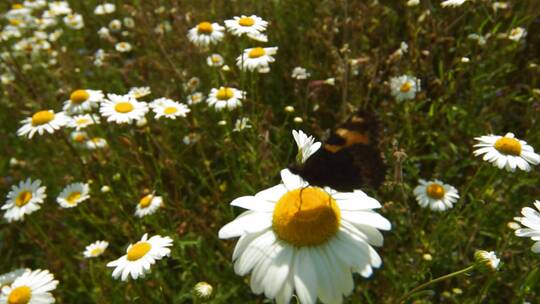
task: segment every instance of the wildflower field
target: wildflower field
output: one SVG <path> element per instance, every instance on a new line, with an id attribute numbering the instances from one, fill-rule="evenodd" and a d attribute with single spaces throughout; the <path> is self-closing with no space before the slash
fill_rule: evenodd
<path id="1" fill-rule="evenodd" d="M 540 154 L 540 0 L 410 0 L 322 1 L 310 0 L 232 1 L 128 0 L 89 1 L 9 0 L 0 1 L 0 303 L 540 303 Z"/>

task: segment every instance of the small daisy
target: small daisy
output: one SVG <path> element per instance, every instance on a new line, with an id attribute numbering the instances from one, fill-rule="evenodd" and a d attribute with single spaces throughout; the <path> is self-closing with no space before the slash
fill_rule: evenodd
<path id="1" fill-rule="evenodd" d="M 90 198 L 89 194 L 90 190 L 89 185 L 85 183 L 72 183 L 64 188 L 57 198 L 57 202 L 61 207 L 66 208 L 71 208 L 76 207 L 80 203 Z"/>
<path id="2" fill-rule="evenodd" d="M 534 203 L 536 210 L 532 208 L 528 207 L 522 208 L 521 212 L 524 217 L 518 217 L 514 219 L 519 223 L 528 228 L 520 228 L 515 231 L 515 235 L 519 237 L 529 237 L 535 242 L 531 248 L 532 251 L 536 253 L 540 253 L 540 201 L 536 200 Z"/>
<path id="3" fill-rule="evenodd" d="M 140 242 L 129 245 L 125 255 L 114 261 L 108 263 L 106 267 L 115 267 L 115 268 L 112 274 L 113 278 L 117 279 L 120 277 L 122 281 L 126 281 L 129 275 L 134 279 L 146 276 L 144 275 L 150 271 L 150 266 L 159 260 L 166 256 L 169 256 L 171 251 L 168 247 L 172 246 L 173 240 L 169 237 L 162 237 L 158 235 L 154 236 L 149 239 L 147 234 L 144 234 Z"/>
<path id="4" fill-rule="evenodd" d="M 522 27 L 516 27 L 511 30 L 508 36 L 508 39 L 512 40 L 517 42 L 518 41 L 527 36 L 527 31 Z"/>
<path id="5" fill-rule="evenodd" d="M 447 1 L 443 1 L 441 4 L 442 7 L 458 7 L 465 3 L 467 1 L 465 0 L 445 0 Z"/>
<path id="6" fill-rule="evenodd" d="M 115 45 L 115 49 L 119 52 L 125 53 L 126 52 L 130 52 L 133 48 L 131 44 L 127 42 L 120 42 Z"/>
<path id="7" fill-rule="evenodd" d="M 250 34 L 256 35 L 261 33 L 265 31 L 268 24 L 268 22 L 259 17 L 255 15 L 247 16 L 242 15 L 241 17 L 234 17 L 233 19 L 225 20 L 225 25 L 227 29 L 231 33 L 236 36 L 241 36 L 244 34 Z"/>
<path id="8" fill-rule="evenodd" d="M 171 119 L 176 119 L 176 117 L 186 117 L 187 113 L 191 110 L 185 105 L 167 98 L 160 98 L 155 100 L 149 105 L 155 113 L 155 118 L 158 119 L 161 117 L 165 117 Z"/>
<path id="9" fill-rule="evenodd" d="M 245 129 L 253 128 L 251 124 L 250 126 L 250 122 L 249 118 L 245 117 L 236 120 L 233 132 L 239 132 Z"/>
<path id="10" fill-rule="evenodd" d="M 200 92 L 196 92 L 188 96 L 187 97 L 187 101 L 188 105 L 198 104 L 204 100 L 204 95 Z"/>
<path id="11" fill-rule="evenodd" d="M 421 91 L 420 80 L 412 76 L 407 75 L 403 75 L 398 77 L 394 77 L 390 79 L 391 94 L 395 97 L 397 101 L 409 100 L 415 98 L 417 92 Z"/>
<path id="12" fill-rule="evenodd" d="M 321 142 L 316 142 L 314 138 L 306 134 L 301 130 L 293 130 L 292 132 L 293 136 L 298 148 L 297 161 L 303 163 L 313 154 L 321 147 Z"/>
<path id="13" fill-rule="evenodd" d="M 228 87 L 220 87 L 219 89 L 213 88 L 209 94 L 207 101 L 209 105 L 215 107 L 216 110 L 220 110 L 225 109 L 231 110 L 242 105 L 241 100 L 245 98 L 245 92 L 234 88 Z"/>
<path id="14" fill-rule="evenodd" d="M 33 271 L 28 269 L 9 286 L 2 288 L 2 293 L 0 296 L 0 303 L 19 304 L 45 304 L 54 303 L 55 299 L 50 292 L 55 289 L 59 282 L 55 280 L 53 275 L 47 270 L 38 269 Z"/>
<path id="15" fill-rule="evenodd" d="M 46 197 L 46 192 L 45 194 L 46 187 L 41 185 L 41 180 L 32 181 L 29 177 L 25 181 L 21 181 L 18 185 L 13 185 L 7 196 L 7 200 L 1 209 L 6 211 L 4 217 L 9 222 L 23 220 L 26 214 L 30 214 L 40 209 L 43 202 Z"/>
<path id="16" fill-rule="evenodd" d="M 416 199 L 421 207 L 428 207 L 435 211 L 443 211 L 452 208 L 454 203 L 459 199 L 459 195 L 457 189 L 451 185 L 445 184 L 440 181 L 436 179 L 433 181 L 427 181 L 420 179 L 420 184 L 413 191 L 416 197 Z"/>
<path id="17" fill-rule="evenodd" d="M 64 22 L 69 28 L 77 30 L 81 29 L 84 27 L 84 23 L 82 15 L 78 14 L 67 14 L 63 19 Z"/>
<path id="18" fill-rule="evenodd" d="M 477 250 L 474 255 L 475 259 L 475 260 L 478 264 L 477 265 L 482 269 L 489 271 L 497 271 L 499 267 L 500 263 L 500 259 L 499 259 L 494 251 Z"/>
<path id="19" fill-rule="evenodd" d="M 135 215 L 141 218 L 147 215 L 150 215 L 156 212 L 159 208 L 163 206 L 163 200 L 161 196 L 156 196 L 152 193 L 144 196 L 140 200 L 136 207 Z"/>
<path id="20" fill-rule="evenodd" d="M 342 297 L 352 294 L 354 288 L 353 273 L 357 273 L 366 278 L 371 276 L 374 268 L 379 268 L 382 262 L 380 257 L 372 246 L 383 246 L 383 234 L 378 230 L 391 230 L 391 223 L 372 209 L 381 208 L 380 203 L 359 190 L 352 192 L 338 192 L 329 188 L 313 187 L 288 170 L 281 170 L 282 183 L 262 191 L 253 196 L 244 196 L 236 199 L 230 204 L 248 210 L 220 229 L 219 237 L 223 239 L 240 237 L 233 254 L 234 269 L 237 274 L 243 276 L 251 273 L 250 285 L 253 292 L 276 300 L 277 303 L 289 303 L 294 292 L 297 296 L 301 304 L 315 304 L 318 297 L 322 303 L 342 303 Z"/>
<path id="21" fill-rule="evenodd" d="M 300 67 L 295 67 L 292 72 L 291 77 L 294 79 L 300 80 L 304 80 L 310 77 L 311 76 L 309 72 L 304 68 Z"/>
<path id="22" fill-rule="evenodd" d="M 134 97 L 135 99 L 139 99 L 143 97 L 147 96 L 151 94 L 151 88 L 146 86 L 147 87 L 134 87 L 130 88 L 128 94 Z"/>
<path id="23" fill-rule="evenodd" d="M 107 122 L 115 122 L 119 124 L 128 123 L 142 119 L 148 111 L 148 107 L 146 103 L 137 101 L 131 94 L 125 95 L 108 94 L 107 96 L 108 98 L 101 103 L 100 112 L 102 116 L 107 117 Z"/>
<path id="24" fill-rule="evenodd" d="M 115 11 L 116 7 L 114 4 L 108 3 L 104 3 L 95 7 L 94 14 L 97 15 L 104 15 L 113 13 Z"/>
<path id="25" fill-rule="evenodd" d="M 93 137 L 85 142 L 85 145 L 87 149 L 92 150 L 102 149 L 108 147 L 108 143 L 107 143 L 106 139 L 99 137 Z"/>
<path id="26" fill-rule="evenodd" d="M 95 90 L 79 89 L 72 92 L 69 99 L 64 102 L 63 110 L 71 114 L 83 113 L 84 112 L 89 111 L 98 106 L 100 102 L 104 99 L 104 94 L 99 90 Z"/>
<path id="27" fill-rule="evenodd" d="M 75 143 L 80 144 L 84 144 L 87 139 L 88 141 L 88 135 L 86 132 L 82 131 L 73 131 L 70 135 L 71 138 Z"/>
<path id="28" fill-rule="evenodd" d="M 70 118 L 67 125 L 69 127 L 74 128 L 78 131 L 87 127 L 94 124 L 99 124 L 100 120 L 99 116 L 92 114 L 83 114 L 81 115 L 76 115 Z"/>
<path id="29" fill-rule="evenodd" d="M 51 110 L 43 110 L 35 113 L 31 116 L 21 121 L 22 126 L 18 129 L 17 134 L 19 136 L 24 136 L 28 135 L 28 138 L 32 138 L 36 132 L 41 136 L 45 131 L 51 134 L 62 127 L 67 123 L 68 119 L 63 112 L 55 113 Z"/>
<path id="30" fill-rule="evenodd" d="M 531 167 L 530 164 L 537 165 L 540 161 L 540 156 L 534 152 L 534 148 L 529 145 L 524 141 L 515 138 L 513 133 L 508 133 L 504 136 L 490 135 L 478 137 L 474 139 L 480 142 L 473 146 L 478 148 L 473 152 L 475 156 L 485 154 L 482 159 L 489 162 L 501 169 L 505 168 L 508 171 L 514 172 L 516 168 L 526 171 L 530 171 Z"/>
<path id="31" fill-rule="evenodd" d="M 208 46 L 211 44 L 216 44 L 223 39 L 224 35 L 224 27 L 216 23 L 205 22 L 200 23 L 195 27 L 189 30 L 188 35 L 188 39 L 197 46 L 203 48 Z"/>
<path id="32" fill-rule="evenodd" d="M 247 70 L 252 71 L 256 70 L 260 73 L 267 73 L 269 70 L 269 63 L 276 61 L 272 56 L 276 54 L 278 49 L 277 47 L 261 48 L 263 47 L 257 47 L 255 48 L 251 48 L 244 50 L 243 54 L 237 58 L 237 66 L 243 70 Z"/>
<path id="33" fill-rule="evenodd" d="M 87 246 L 86 247 L 84 253 L 83 251 L 83 256 L 86 258 L 94 258 L 99 256 L 102 255 L 107 248 L 109 244 L 107 241 L 97 241 Z"/>
<path id="34" fill-rule="evenodd" d="M 199 282 L 193 287 L 193 291 L 196 297 L 204 301 L 207 301 L 211 299 L 213 295 L 213 286 L 206 282 Z"/>
<path id="35" fill-rule="evenodd" d="M 222 56 L 219 54 L 213 54 L 209 56 L 208 56 L 206 61 L 209 66 L 212 67 L 220 67 L 224 64 L 224 60 Z"/>

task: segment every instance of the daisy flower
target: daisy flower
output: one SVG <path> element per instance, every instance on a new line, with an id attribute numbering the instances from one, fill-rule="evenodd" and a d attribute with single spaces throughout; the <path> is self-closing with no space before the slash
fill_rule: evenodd
<path id="1" fill-rule="evenodd" d="M 146 96 L 151 94 L 151 88 L 149 87 L 133 87 L 129 90 L 128 94 L 132 96 L 136 99 L 139 99 Z"/>
<path id="2" fill-rule="evenodd" d="M 529 237 L 535 242 L 531 248 L 532 251 L 536 253 L 540 253 L 540 201 L 536 200 L 534 203 L 536 210 L 532 208 L 528 207 L 522 208 L 521 212 L 524 217 L 516 217 L 515 220 L 527 228 L 520 228 L 515 231 L 515 235 L 519 237 Z"/>
<path id="3" fill-rule="evenodd" d="M 73 128 L 74 128 L 78 131 L 87 127 L 94 124 L 99 124 L 100 120 L 99 116 L 92 114 L 84 114 L 80 115 L 76 115 L 72 117 L 68 120 L 67 126 Z"/>
<path id="4" fill-rule="evenodd" d="M 281 171 L 282 184 L 266 189 L 253 196 L 246 196 L 235 199 L 231 204 L 248 210 L 220 229 L 219 237 L 224 239 L 240 237 L 233 254 L 234 270 L 239 275 L 246 275 L 251 272 L 250 282 L 252 291 L 257 294 L 264 293 L 267 298 L 274 299 L 279 303 L 289 303 L 294 292 L 298 297 L 300 302 L 305 304 L 316 303 L 318 297 L 322 303 L 342 303 L 342 297 L 351 294 L 354 288 L 353 273 L 358 273 L 365 278 L 371 276 L 373 269 L 380 267 L 382 260 L 372 246 L 383 246 L 383 236 L 379 230 L 391 230 L 391 223 L 372 209 L 381 208 L 380 203 L 359 190 L 345 193 L 326 188 L 313 187 L 286 169 Z"/>
<path id="5" fill-rule="evenodd" d="M 161 196 L 155 196 L 153 192 L 152 194 L 144 195 L 140 200 L 136 207 L 135 215 L 141 218 L 147 215 L 150 215 L 156 212 L 159 208 L 163 206 L 163 200 Z"/>
<path id="6" fill-rule="evenodd" d="M 95 7 L 94 14 L 97 15 L 101 15 L 110 14 L 114 12 L 116 8 L 117 7 L 113 4 L 109 3 L 105 3 Z"/>
<path id="7" fill-rule="evenodd" d="M 149 239 L 147 234 L 144 234 L 142 238 L 139 242 L 129 245 L 125 255 L 114 261 L 108 263 L 106 267 L 113 267 L 115 268 L 112 274 L 113 278 L 117 279 L 120 277 L 122 281 L 126 281 L 129 275 L 134 279 L 146 276 L 144 275 L 150 271 L 150 266 L 159 260 L 166 256 L 169 256 L 171 251 L 168 247 L 172 246 L 173 240 L 169 237 L 162 237 L 158 235 L 154 236 Z"/>
<path id="8" fill-rule="evenodd" d="M 483 136 L 474 138 L 480 143 L 473 145 L 478 148 L 473 152 L 475 156 L 484 155 L 482 159 L 489 162 L 501 169 L 505 168 L 508 171 L 515 171 L 516 167 L 525 171 L 530 171 L 531 167 L 530 164 L 537 165 L 540 161 L 540 156 L 534 152 L 534 148 L 529 145 L 524 141 L 515 138 L 513 133 L 508 133 L 504 136 L 492 135 Z"/>
<path id="9" fill-rule="evenodd" d="M 50 292 L 55 289 L 59 282 L 55 280 L 53 275 L 47 270 L 38 269 L 33 271 L 28 269 L 9 286 L 2 288 L 2 293 L 0 296 L 0 303 L 19 304 L 45 304 L 54 303 L 55 299 Z"/>
<path id="10" fill-rule="evenodd" d="M 417 92 L 419 92 L 421 88 L 420 84 L 420 80 L 412 76 L 407 75 L 403 75 L 398 77 L 394 77 L 390 79 L 391 94 L 395 97 L 397 101 L 409 100 L 415 98 Z"/>
<path id="11" fill-rule="evenodd" d="M 508 39 L 512 40 L 517 42 L 518 41 L 527 36 L 527 31 L 522 27 L 516 27 L 511 30 L 508 36 Z"/>
<path id="12" fill-rule="evenodd" d="M 122 53 L 126 52 L 130 52 L 133 48 L 131 44 L 127 42 L 120 42 L 115 45 L 115 49 L 119 52 L 123 52 Z"/>
<path id="13" fill-rule="evenodd" d="M 74 131 L 72 132 L 71 132 L 70 136 L 73 141 L 78 144 L 83 144 L 87 139 L 88 141 L 88 135 L 86 132 L 82 131 Z"/>
<path id="14" fill-rule="evenodd" d="M 149 105 L 152 109 L 156 115 L 155 116 L 156 119 L 159 119 L 160 117 L 164 117 L 172 119 L 176 119 L 176 117 L 186 117 L 187 113 L 191 110 L 185 105 L 167 98 L 160 98 L 155 100 Z"/>
<path id="15" fill-rule="evenodd" d="M 475 260 L 480 268 L 484 270 L 491 271 L 497 271 L 499 267 L 500 263 L 500 259 L 499 259 L 494 251 L 477 250 L 474 255 Z"/>
<path id="16" fill-rule="evenodd" d="M 304 68 L 300 67 L 295 67 L 292 72 L 291 77 L 294 79 L 300 80 L 304 80 L 310 77 L 311 76 L 309 72 Z"/>
<path id="17" fill-rule="evenodd" d="M 83 28 L 84 27 L 84 23 L 82 15 L 78 14 L 67 14 L 63 19 L 64 23 L 69 27 L 72 29 L 78 30 Z"/>
<path id="18" fill-rule="evenodd" d="M 108 147 L 108 143 L 107 143 L 106 139 L 99 137 L 93 137 L 85 142 L 85 145 L 87 149 L 91 150 L 95 150 L 104 148 Z"/>
<path id="19" fill-rule="evenodd" d="M 93 258 L 102 255 L 107 248 L 109 244 L 107 241 L 97 241 L 85 247 L 85 251 L 83 252 L 83 256 L 86 258 Z"/>
<path id="20" fill-rule="evenodd" d="M 71 114 L 81 113 L 92 110 L 92 108 L 97 107 L 99 103 L 104 99 L 104 95 L 101 90 L 95 90 L 79 89 L 74 91 L 70 94 L 70 98 L 64 102 L 63 110 Z"/>
<path id="21" fill-rule="evenodd" d="M 4 217 L 9 222 L 23 220 L 26 214 L 30 214 L 40 209 L 43 202 L 46 197 L 46 192 L 45 194 L 46 187 L 41 185 L 41 180 L 32 181 L 29 177 L 25 181 L 21 181 L 18 185 L 13 185 L 7 196 L 7 200 L 1 209 L 6 211 Z"/>
<path id="22" fill-rule="evenodd" d="M 297 160 L 302 163 L 303 163 L 313 154 L 321 147 L 321 142 L 316 142 L 314 138 L 306 134 L 301 130 L 292 130 L 293 137 L 298 147 L 298 151 Z"/>
<path id="23" fill-rule="evenodd" d="M 15 270 L 8 273 L 3 273 L 5 274 L 0 275 L 0 289 L 4 286 L 8 286 L 12 284 L 15 280 L 27 271 L 27 269 L 21 268 Z"/>
<path id="24" fill-rule="evenodd" d="M 465 0 L 445 0 L 447 1 L 443 1 L 441 4 L 442 7 L 458 7 L 465 3 L 467 1 Z"/>
<path id="25" fill-rule="evenodd" d="M 107 117 L 107 122 L 115 122 L 119 124 L 128 123 L 142 119 L 148 111 L 148 105 L 144 102 L 139 102 L 132 94 L 125 95 L 107 94 L 108 98 L 101 103 L 100 112 L 102 116 Z"/>
<path id="26" fill-rule="evenodd" d="M 209 66 L 212 67 L 220 67 L 224 64 L 224 60 L 222 56 L 219 54 L 213 54 L 209 56 L 208 56 L 206 61 Z"/>
<path id="27" fill-rule="evenodd" d="M 65 208 L 69 208 L 76 207 L 80 203 L 90 198 L 89 194 L 90 190 L 89 185 L 85 183 L 72 183 L 64 188 L 61 192 L 57 198 L 57 202 L 61 207 Z"/>
<path id="28" fill-rule="evenodd" d="M 189 30 L 188 35 L 188 39 L 197 46 L 203 48 L 207 47 L 211 44 L 216 44 L 223 39 L 224 35 L 224 27 L 216 23 L 212 23 L 204 21 L 199 24 L 193 28 Z"/>
<path id="29" fill-rule="evenodd" d="M 227 29 L 231 33 L 236 36 L 241 36 L 244 34 L 249 34 L 256 35 L 261 33 L 265 31 L 268 24 L 268 22 L 259 17 L 255 15 L 247 16 L 242 15 L 241 17 L 233 17 L 233 19 L 225 20 L 225 25 Z"/>
<path id="30" fill-rule="evenodd" d="M 210 106 L 215 107 L 216 110 L 220 110 L 225 109 L 231 110 L 242 105 L 241 100 L 245 98 L 245 92 L 234 88 L 228 87 L 220 87 L 219 89 L 213 88 L 209 94 L 207 101 Z"/>
<path id="31" fill-rule="evenodd" d="M 19 136 L 27 136 L 31 139 L 36 132 L 41 136 L 45 131 L 51 134 L 62 127 L 66 124 L 68 120 L 66 116 L 63 112 L 55 113 L 51 110 L 43 110 L 35 113 L 31 116 L 21 121 L 22 126 L 18 129 L 17 134 Z"/>
<path id="32" fill-rule="evenodd" d="M 251 124 L 250 126 L 250 122 L 249 118 L 245 117 L 242 118 L 238 119 L 235 121 L 235 125 L 233 129 L 233 132 L 239 132 L 245 129 L 253 128 Z"/>
<path id="33" fill-rule="evenodd" d="M 196 92 L 188 96 L 187 97 L 187 101 L 188 105 L 198 104 L 204 100 L 204 95 L 200 92 Z"/>
<path id="34" fill-rule="evenodd" d="M 440 181 L 436 179 L 432 181 L 427 181 L 420 179 L 420 184 L 413 191 L 416 197 L 417 201 L 421 207 L 428 207 L 432 210 L 437 211 L 443 211 L 452 208 L 454 203 L 459 199 L 459 195 L 457 189 L 449 184 L 445 184 Z"/>
<path id="35" fill-rule="evenodd" d="M 272 56 L 277 53 L 278 47 L 270 47 L 268 48 L 256 47 L 244 50 L 243 54 L 237 58 L 237 66 L 243 70 L 247 70 L 252 71 L 256 70 L 260 73 L 265 73 L 269 72 L 269 63 L 276 61 Z"/>

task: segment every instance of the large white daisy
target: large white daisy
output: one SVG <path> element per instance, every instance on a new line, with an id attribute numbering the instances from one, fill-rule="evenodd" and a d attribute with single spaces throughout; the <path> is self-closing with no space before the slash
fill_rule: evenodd
<path id="1" fill-rule="evenodd" d="M 21 181 L 18 185 L 13 185 L 10 192 L 8 193 L 6 202 L 1 209 L 6 211 L 4 217 L 9 222 L 23 220 L 25 215 L 30 214 L 40 209 L 43 202 L 46 197 L 46 187 L 41 185 L 41 180 L 32 181 L 29 177 L 25 181 Z"/>
<path id="2" fill-rule="evenodd" d="M 161 196 L 155 196 L 153 192 L 152 194 L 145 195 L 145 196 L 140 199 L 136 207 L 135 215 L 141 218 L 147 215 L 149 215 L 155 213 L 159 208 L 163 206 L 163 200 Z"/>
<path id="3" fill-rule="evenodd" d="M 141 120 L 148 111 L 147 103 L 138 101 L 135 97 L 130 94 L 125 95 L 107 94 L 108 98 L 101 103 L 100 112 L 104 117 L 107 117 L 107 121 L 111 122 L 115 122 L 119 124 L 128 123 Z"/>
<path id="4" fill-rule="evenodd" d="M 220 87 L 219 89 L 213 88 L 209 94 L 207 100 L 208 104 L 213 107 L 217 110 L 221 110 L 226 109 L 231 110 L 242 105 L 241 100 L 245 98 L 245 92 L 234 88 L 228 87 Z"/>
<path id="5" fill-rule="evenodd" d="M 484 155 L 482 159 L 489 162 L 501 169 L 505 168 L 508 171 L 515 171 L 516 168 L 526 171 L 530 171 L 531 167 L 530 164 L 537 165 L 540 161 L 540 155 L 534 152 L 534 148 L 529 145 L 523 140 L 516 139 L 513 133 L 507 133 L 505 136 L 491 135 L 477 137 L 474 139 L 480 142 L 474 145 L 477 149 L 473 152 L 475 156 Z"/>
<path id="6" fill-rule="evenodd" d="M 62 127 L 67 123 L 68 119 L 63 112 L 56 113 L 51 110 L 43 110 L 35 113 L 31 116 L 21 121 L 22 126 L 18 129 L 17 134 L 19 136 L 27 136 L 31 139 L 36 132 L 41 136 L 45 131 L 51 134 Z"/>
<path id="7" fill-rule="evenodd" d="M 9 286 L 2 288 L 2 293 L 0 296 L 0 303 L 17 304 L 45 304 L 54 303 L 55 299 L 50 292 L 55 289 L 59 282 L 55 280 L 53 275 L 47 270 L 38 269 L 33 271 L 28 269 Z"/>
<path id="8" fill-rule="evenodd" d="M 259 17 L 255 15 L 247 16 L 243 15 L 240 17 L 235 16 L 231 19 L 224 21 L 227 29 L 231 33 L 236 36 L 241 36 L 244 34 L 248 34 L 257 35 L 265 31 L 268 24 L 268 22 Z"/>
<path id="9" fill-rule="evenodd" d="M 256 47 L 254 48 L 249 48 L 243 51 L 243 54 L 237 58 L 237 66 L 243 70 L 256 71 L 260 73 L 265 73 L 269 72 L 269 63 L 276 61 L 272 56 L 277 53 L 278 47 L 270 47 L 268 48 Z"/>
<path id="10" fill-rule="evenodd" d="M 102 100 L 104 99 L 104 95 L 101 90 L 78 89 L 74 91 L 70 94 L 70 98 L 64 102 L 63 110 L 70 114 L 78 114 L 89 111 L 93 108 L 97 107 Z"/>
<path id="11" fill-rule="evenodd" d="M 225 28 L 217 23 L 211 23 L 206 21 L 200 23 L 193 28 L 189 30 L 188 35 L 188 39 L 197 46 L 203 48 L 208 46 L 211 44 L 216 44 L 224 38 L 224 32 Z"/>
<path id="12" fill-rule="evenodd" d="M 459 199 L 459 195 L 457 189 L 449 184 L 445 184 L 442 182 L 436 179 L 432 181 L 426 181 L 422 179 L 419 180 L 420 184 L 413 191 L 416 197 L 417 201 L 421 207 L 428 207 L 435 211 L 443 211 L 452 208 L 454 203 Z"/>
<path id="13" fill-rule="evenodd" d="M 126 251 L 127 254 L 114 261 L 108 263 L 106 267 L 113 267 L 115 268 L 112 274 L 113 278 L 117 279 L 120 277 L 122 281 L 126 281 L 129 275 L 134 279 L 146 276 L 144 275 L 150 271 L 150 266 L 159 260 L 166 256 L 169 256 L 171 251 L 168 247 L 172 246 L 173 240 L 169 237 L 162 237 L 158 235 L 152 237 L 148 240 L 148 234 L 144 234 L 141 240 L 138 242 L 129 246 Z"/>
<path id="14" fill-rule="evenodd" d="M 251 273 L 250 285 L 253 292 L 257 294 L 264 293 L 267 298 L 274 299 L 279 303 L 288 303 L 295 292 L 302 304 L 316 303 L 318 297 L 323 303 L 342 303 L 342 297 L 351 294 L 354 286 L 352 273 L 358 273 L 364 277 L 370 277 L 374 268 L 378 268 L 382 262 L 380 257 L 372 246 L 383 246 L 383 236 L 379 230 L 391 230 L 391 223 L 373 210 L 381 207 L 380 203 L 359 190 L 347 193 L 343 193 L 327 188 L 313 187 L 286 169 L 280 172 L 283 183 L 260 192 L 253 196 L 246 196 L 235 199 L 231 204 L 248 210 L 219 230 L 219 238 L 231 238 L 240 237 L 233 254 L 234 268 L 237 275 L 245 275 Z"/>
<path id="15" fill-rule="evenodd" d="M 90 198 L 89 191 L 90 193 L 90 186 L 86 183 L 72 183 L 64 188 L 57 198 L 57 202 L 61 207 L 66 208 L 71 208 L 76 207 L 80 203 Z"/>
<path id="16" fill-rule="evenodd" d="M 515 230 L 515 235 L 521 237 L 529 237 L 535 242 L 531 248 L 532 251 L 536 253 L 540 253 L 540 201 L 536 200 L 534 203 L 536 210 L 532 208 L 528 207 L 522 208 L 521 212 L 524 217 L 516 217 L 515 220 L 519 222 L 527 228 L 522 228 Z"/>

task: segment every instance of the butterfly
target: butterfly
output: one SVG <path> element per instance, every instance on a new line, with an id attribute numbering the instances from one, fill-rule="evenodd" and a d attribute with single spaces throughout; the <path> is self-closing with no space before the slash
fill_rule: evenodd
<path id="1" fill-rule="evenodd" d="M 291 172 L 300 176 L 312 185 L 322 187 L 327 186 L 341 192 L 350 192 L 356 189 L 362 189 L 367 186 L 375 189 L 379 188 L 385 179 L 386 167 L 379 147 L 379 123 L 374 113 L 364 110 L 358 110 L 334 130 L 326 142 L 302 164 L 293 164 L 288 167 Z"/>

